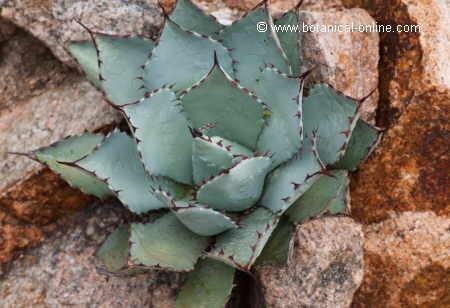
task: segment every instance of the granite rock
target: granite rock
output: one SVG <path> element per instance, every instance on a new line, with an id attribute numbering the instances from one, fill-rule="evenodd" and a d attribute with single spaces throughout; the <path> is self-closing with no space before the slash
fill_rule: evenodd
<path id="1" fill-rule="evenodd" d="M 312 67 L 316 67 L 308 81 L 310 83 L 325 82 L 347 95 L 356 99 L 360 99 L 370 95 L 363 103 L 360 109 L 362 118 L 373 123 L 378 102 L 378 86 L 379 38 L 378 33 L 374 32 L 346 31 L 321 31 L 322 27 L 334 27 L 352 25 L 356 28 L 374 24 L 374 19 L 363 9 L 333 9 L 325 11 L 305 10 L 302 5 L 299 15 L 299 25 L 303 28 L 311 30 L 299 31 L 299 43 L 302 47 L 300 57 L 301 71 L 306 71 Z"/>
<path id="2" fill-rule="evenodd" d="M 392 213 L 391 217 L 381 222 L 363 227 L 366 239 L 365 244 L 365 279 L 356 296 L 353 307 L 357 308 L 370 307 L 449 307 L 450 300 L 450 218 L 440 217 L 432 212 L 406 212 L 399 214 Z"/>
<path id="3" fill-rule="evenodd" d="M 117 224 L 127 220 L 127 213 L 120 205 L 113 203 L 96 205 L 74 216 L 61 219 L 57 223 L 48 225 L 44 231 L 50 234 L 39 248 L 31 249 L 27 251 L 11 265 L 6 275 L 0 279 L 0 291 L 1 307 L 6 308 L 47 307 L 147 307 L 172 308 L 179 283 L 178 275 L 165 272 L 153 272 L 133 277 L 123 277 L 109 276 L 100 271 L 97 259 L 94 255 L 96 250 L 107 234 L 111 232 Z"/>
<path id="4" fill-rule="evenodd" d="M 153 37 L 159 30 L 163 22 L 163 17 L 156 0 L 147 1 L 143 0 L 133 0 L 129 1 L 113 0 L 88 1 L 76 0 L 47 0 L 43 1 L 15 0 L 3 0 L 1 16 L 25 29 L 44 42 L 57 57 L 63 62 L 76 65 L 66 50 L 67 43 L 72 40 L 88 39 L 90 35 L 75 21 L 77 20 L 92 30 L 110 34 L 131 35 L 141 35 L 147 37 Z"/>
<path id="5" fill-rule="evenodd" d="M 298 227 L 295 239 L 292 255 L 286 267 L 281 267 L 266 265 L 258 269 L 256 275 L 262 286 L 262 290 L 265 297 L 267 308 L 327 307 L 334 308 L 349 307 L 352 301 L 354 293 L 361 283 L 363 275 L 363 234 L 360 225 L 349 218 L 343 217 L 329 217 L 310 221 Z"/>

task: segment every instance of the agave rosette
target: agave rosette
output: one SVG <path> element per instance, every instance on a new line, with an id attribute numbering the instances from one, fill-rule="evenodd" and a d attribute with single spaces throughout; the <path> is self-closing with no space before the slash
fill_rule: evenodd
<path id="1" fill-rule="evenodd" d="M 177 305 L 181 307 L 224 307 L 232 288 L 235 269 L 249 271 L 255 263 L 279 262 L 284 260 L 293 225 L 319 215 L 347 213 L 348 170 L 353 170 L 367 157 L 380 135 L 378 130 L 359 118 L 358 109 L 360 101 L 345 96 L 327 85 L 319 84 L 311 88 L 307 97 L 302 94 L 306 74 L 299 71 L 299 48 L 296 33 L 257 32 L 255 27 L 258 22 L 281 25 L 298 23 L 298 16 L 295 9 L 275 20 L 271 19 L 264 2 L 230 26 L 224 26 L 200 10 L 188 0 L 179 0 L 166 22 L 157 42 L 140 37 L 119 37 L 91 32 L 92 41 L 71 43 L 69 49 L 94 85 L 103 92 L 106 100 L 122 113 L 131 128 L 129 133 L 116 130 L 106 136 L 92 133 L 71 137 L 51 146 L 33 152 L 32 156 L 56 172 L 71 185 L 100 198 L 115 196 L 133 213 L 140 215 L 155 212 L 147 222 L 137 222 L 121 226 L 109 236 L 97 253 L 107 271 L 125 274 L 139 273 L 154 268 L 190 273 L 187 282 L 180 293 Z"/>

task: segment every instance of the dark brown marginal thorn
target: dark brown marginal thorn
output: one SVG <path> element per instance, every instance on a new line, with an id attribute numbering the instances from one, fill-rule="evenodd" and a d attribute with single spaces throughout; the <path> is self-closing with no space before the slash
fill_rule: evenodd
<path id="1" fill-rule="evenodd" d="M 299 119 L 303 116 L 302 115 L 300 111 L 298 112 L 293 116 Z"/>
<path id="2" fill-rule="evenodd" d="M 195 128 L 191 127 L 189 127 L 190 132 L 193 138 L 201 137 L 203 136 L 202 132 Z"/>
<path id="3" fill-rule="evenodd" d="M 256 245 L 251 245 L 250 247 L 252 251 L 252 253 L 255 253 L 256 249 Z"/>
<path id="4" fill-rule="evenodd" d="M 369 97 L 371 97 L 373 93 L 378 89 L 376 88 L 372 89 L 369 93 L 370 94 L 368 94 L 362 98 L 357 101 L 361 104 L 366 101 Z"/>
<path id="5" fill-rule="evenodd" d="M 285 202 L 289 202 L 289 201 L 291 198 L 289 196 L 281 199 L 281 200 Z"/>
<path id="6" fill-rule="evenodd" d="M 221 140 L 216 143 L 216 144 L 221 147 L 223 147 L 223 141 Z"/>
<path id="7" fill-rule="evenodd" d="M 342 132 L 339 134 L 343 134 L 346 138 L 348 138 L 351 132 L 350 130 L 347 130 Z"/>
<path id="8" fill-rule="evenodd" d="M 256 231 L 258 241 L 259 240 L 262 238 L 262 233 L 258 231 Z"/>
<path id="9" fill-rule="evenodd" d="M 296 190 L 300 187 L 301 184 L 293 182 L 291 183 L 293 186 L 295 191 Z"/>

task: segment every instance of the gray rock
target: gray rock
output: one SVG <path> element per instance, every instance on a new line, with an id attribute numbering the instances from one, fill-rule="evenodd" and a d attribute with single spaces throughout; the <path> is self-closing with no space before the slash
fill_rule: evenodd
<path id="1" fill-rule="evenodd" d="M 74 20 L 78 20 L 92 30 L 112 34 L 129 35 L 140 35 L 148 37 L 154 36 L 162 25 L 163 20 L 161 12 L 157 5 L 157 1 L 132 0 L 128 1 L 114 0 L 85 1 L 79 0 L 50 0 L 46 1 L 12 0 L 5 0 L 2 4 L 1 16 L 10 20 L 25 29 L 44 42 L 61 61 L 74 65 L 73 61 L 65 49 L 68 41 L 83 39 L 88 39 L 88 33 Z"/>
<path id="2" fill-rule="evenodd" d="M 172 308 L 179 280 L 178 275 L 165 272 L 152 272 L 134 277 L 122 277 L 108 276 L 97 271 L 98 265 L 94 253 L 107 234 L 113 230 L 115 225 L 127 218 L 126 210 L 118 204 L 110 203 L 97 205 L 73 217 L 66 218 L 53 225 L 47 226 L 46 231 L 51 234 L 39 248 L 28 251 L 12 264 L 7 276 L 0 280 L 0 296 L 2 308 L 48 307 L 54 308 L 65 307 L 147 307 Z"/>
<path id="3" fill-rule="evenodd" d="M 275 308 L 321 307 L 332 308 L 349 307 L 352 301 L 354 293 L 362 282 L 363 274 L 363 234 L 360 225 L 349 218 L 341 217 L 330 217 L 310 221 L 298 227 L 294 244 L 293 253 L 286 267 L 278 267 L 270 265 L 264 266 L 257 271 L 256 275 L 261 284 L 267 307 Z"/>
<path id="4" fill-rule="evenodd" d="M 361 32 L 357 31 L 347 32 L 332 31 L 328 32 L 321 31 L 319 27 L 338 25 L 347 26 L 353 24 L 356 30 L 361 25 L 371 25 L 375 23 L 374 19 L 363 9 L 335 9 L 327 11 L 316 11 L 314 7 L 310 12 L 308 8 L 300 11 L 300 26 L 312 27 L 312 31 L 299 31 L 299 43 L 301 47 L 301 59 L 302 71 L 306 71 L 316 65 L 316 69 L 309 80 L 312 83 L 325 82 L 330 84 L 340 91 L 351 97 L 359 99 L 376 90 L 371 96 L 361 107 L 362 117 L 373 123 L 378 102 L 378 73 L 379 51 L 379 36 L 377 32 Z"/>

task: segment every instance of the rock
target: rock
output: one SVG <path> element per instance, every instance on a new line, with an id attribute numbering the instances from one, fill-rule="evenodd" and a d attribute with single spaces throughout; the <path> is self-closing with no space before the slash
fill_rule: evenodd
<path id="1" fill-rule="evenodd" d="M 363 237 L 361 226 L 349 218 L 329 217 L 310 221 L 298 227 L 292 256 L 289 261 L 288 266 L 281 268 L 269 265 L 264 266 L 257 271 L 256 275 L 261 284 L 268 308 L 321 307 L 350 307 L 354 293 L 361 283 L 363 275 Z"/>
<path id="2" fill-rule="evenodd" d="M 7 154 L 7 152 L 28 152 L 43 146 L 46 146 L 67 136 L 80 134 L 87 130 L 92 130 L 104 127 L 118 120 L 118 116 L 110 106 L 103 102 L 100 94 L 89 84 L 77 75 L 67 76 L 67 80 L 55 89 L 49 89 L 40 95 L 15 105 L 10 109 L 4 109 L 0 113 L 0 205 L 10 209 L 23 219 L 28 216 L 33 220 L 38 219 L 40 211 L 46 208 L 44 200 L 52 200 L 54 206 L 61 207 L 60 200 L 54 197 L 61 193 L 57 190 L 54 196 L 50 188 L 55 178 L 42 176 L 40 180 L 32 179 L 35 174 L 41 175 L 42 167 L 29 159 Z M 37 191 L 47 191 L 48 195 L 35 193 Z M 31 212 L 22 209 L 26 203 Z M 20 215 L 20 212 L 27 212 L 31 215 Z M 28 184 L 33 183 L 37 185 L 32 187 Z M 40 194 L 43 200 L 39 200 Z M 69 205 L 73 201 L 69 199 Z M 61 197 L 62 200 L 68 197 Z"/>
<path id="3" fill-rule="evenodd" d="M 53 234 L 47 238 L 39 248 L 26 251 L 20 259 L 15 261 L 10 268 L 7 276 L 0 280 L 0 296 L 3 308 L 36 307 L 61 307 L 65 306 L 84 307 L 147 307 L 172 308 L 179 280 L 176 274 L 164 272 L 153 272 L 133 277 L 122 277 L 108 276 L 99 272 L 97 260 L 94 255 L 96 250 L 107 234 L 111 232 L 118 223 L 126 219 L 127 214 L 125 209 L 117 204 L 99 204 L 72 217 L 62 219 L 56 224 L 47 226 L 46 231 Z M 87 236 L 86 225 L 94 229 L 95 233 Z"/>
<path id="4" fill-rule="evenodd" d="M 24 248 L 33 246 L 39 243 L 43 235 L 41 230 L 35 226 L 23 223 L 14 217 L 0 210 L 0 277 L 2 272 L 2 265 L 12 260 L 17 253 L 17 251 Z"/>
<path id="5" fill-rule="evenodd" d="M 119 119 L 115 111 L 102 101 L 101 95 L 80 76 L 62 65 L 41 42 L 7 22 L 0 20 L 0 51 L 2 59 L 0 63 L 0 235 L 0 264 L 9 261 L 17 254 L 16 250 L 37 244 L 42 237 L 40 226 L 64 214 L 70 213 L 92 202 L 92 198 L 82 194 L 77 190 L 72 189 L 55 174 L 32 161 L 23 157 L 8 155 L 7 152 L 27 152 L 52 143 L 72 134 L 79 134 L 87 130 L 96 130 L 115 122 Z"/>
<path id="6" fill-rule="evenodd" d="M 163 22 L 162 14 L 155 0 L 150 1 L 138 0 L 125 1 L 115 0 L 86 1 L 78 0 L 73 1 L 59 0 L 36 1 L 22 0 L 3 0 L 1 16 L 10 20 L 21 27 L 29 31 L 36 37 L 43 41 L 61 61 L 75 65 L 65 48 L 69 40 L 89 39 L 88 33 L 74 20 L 78 20 L 92 30 L 112 34 L 153 36 L 157 33 Z"/>
<path id="7" fill-rule="evenodd" d="M 365 280 L 356 296 L 353 307 L 357 308 L 362 307 L 448 307 L 450 303 L 450 218 L 440 217 L 431 212 L 406 212 L 399 214 L 392 213 L 391 217 L 382 222 L 364 227 L 365 237 Z"/>
<path id="8" fill-rule="evenodd" d="M 362 105 L 360 110 L 364 119 L 374 123 L 375 113 L 378 102 L 378 93 L 377 89 L 378 83 L 379 37 L 377 32 L 361 32 L 357 31 L 349 32 L 322 32 L 316 29 L 324 25 L 328 26 L 339 25 L 345 26 L 354 24 L 355 29 L 361 25 L 370 25 L 375 22 L 367 12 L 361 9 L 328 10 L 324 12 L 304 10 L 302 5 L 299 17 L 299 25 L 305 29 L 309 27 L 313 31 L 299 31 L 299 43 L 302 47 L 300 57 L 301 71 L 306 71 L 315 66 L 317 67 L 309 79 L 309 84 L 321 82 L 328 83 L 348 96 L 359 99 L 364 97 L 375 91 Z"/>
<path id="9" fill-rule="evenodd" d="M 390 211 L 398 211 L 431 210 L 440 215 L 450 215 L 450 201 L 448 193 L 449 181 L 448 172 L 450 165 L 447 150 L 450 146 L 448 118 L 450 114 L 450 55 L 448 51 L 450 47 L 450 14 L 440 1 L 397 1 L 401 4 L 392 4 L 392 11 L 386 3 L 383 12 L 393 12 L 383 17 L 377 8 L 372 14 L 378 14 L 379 23 L 421 25 L 422 29 L 421 33 L 390 33 L 391 37 L 387 40 L 386 36 L 382 36 L 382 58 L 381 63 L 384 68 L 380 72 L 382 94 L 378 124 L 389 128 L 376 152 L 358 174 L 354 183 L 352 194 L 354 212 L 359 219 L 368 223 L 381 221 L 389 216 Z"/>
<path id="10" fill-rule="evenodd" d="M 312 10 L 323 11 L 342 6 L 341 0 L 303 0 L 301 5 L 301 9 L 310 11 Z M 295 7 L 299 4 L 300 0 L 271 0 L 269 2 L 272 10 L 274 14 L 278 14 L 282 12 L 290 10 Z M 241 10 L 246 11 L 250 10 L 261 2 L 261 0 L 246 0 L 242 1 L 236 0 L 223 0 L 229 7 Z"/>
<path id="11" fill-rule="evenodd" d="M 14 103 L 25 100 L 43 93 L 49 89 L 53 89 L 59 86 L 63 81 L 69 71 L 58 61 L 52 55 L 44 45 L 38 40 L 6 20 L 0 19 L 0 56 L 2 60 L 0 62 L 0 110 L 13 105 Z"/>
<path id="12" fill-rule="evenodd" d="M 449 271 L 447 266 L 428 255 L 449 254 L 443 227 L 450 215 L 450 200 L 448 192 L 450 163 L 448 152 L 450 145 L 449 131 L 450 103 L 450 53 L 450 11 L 444 2 L 439 0 L 397 1 L 383 1 L 343 0 L 348 7 L 359 6 L 365 8 L 380 25 L 421 26 L 420 31 L 380 33 L 381 56 L 380 61 L 380 107 L 378 111 L 377 124 L 388 129 L 377 150 L 356 175 L 351 185 L 352 215 L 367 225 L 368 235 L 366 247 L 366 274 L 363 286 L 356 294 L 354 307 L 370 307 L 374 305 L 386 307 L 449 307 L 448 286 Z M 386 228 L 377 238 L 375 230 Z M 412 240 L 416 236 L 425 242 Z M 404 249 L 396 248 L 397 243 Z M 386 247 L 386 251 L 376 246 Z"/>

